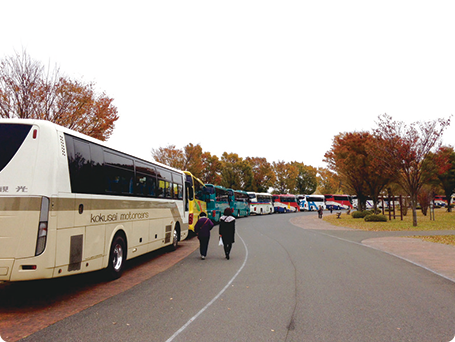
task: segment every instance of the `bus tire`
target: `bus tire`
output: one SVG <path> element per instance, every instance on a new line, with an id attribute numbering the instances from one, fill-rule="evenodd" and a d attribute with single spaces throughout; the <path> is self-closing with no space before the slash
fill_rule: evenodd
<path id="1" fill-rule="evenodd" d="M 120 278 L 123 272 L 126 260 L 127 252 L 126 247 L 126 243 L 124 238 L 121 234 L 117 234 L 114 238 L 110 249 L 109 260 L 108 264 L 107 271 L 109 278 L 113 280 Z"/>
<path id="2" fill-rule="evenodd" d="M 177 249 L 178 245 L 180 230 L 180 228 L 178 224 L 176 224 L 173 231 L 172 240 L 171 250 L 174 251 Z"/>

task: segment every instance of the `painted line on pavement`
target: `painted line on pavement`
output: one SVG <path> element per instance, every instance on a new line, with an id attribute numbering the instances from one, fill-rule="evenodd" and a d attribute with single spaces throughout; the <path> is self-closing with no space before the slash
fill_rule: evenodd
<path id="1" fill-rule="evenodd" d="M 247 246 L 241 236 L 237 233 L 237 235 L 241 240 L 245 248 L 246 252 L 244 261 L 242 265 L 236 273 L 221 291 L 203 308 L 195 315 L 191 318 L 190 318 L 186 324 L 185 324 L 170 337 L 166 342 L 170 342 L 182 332 L 195 320 L 204 312 L 223 294 L 236 278 L 242 270 L 246 264 L 246 262 L 248 258 L 248 250 Z"/>

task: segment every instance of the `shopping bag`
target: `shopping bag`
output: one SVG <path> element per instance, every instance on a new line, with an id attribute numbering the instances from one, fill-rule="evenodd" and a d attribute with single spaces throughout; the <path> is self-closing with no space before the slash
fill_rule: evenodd
<path id="1" fill-rule="evenodd" d="M 219 246 L 223 246 L 224 245 L 223 242 L 222 238 L 220 235 L 219 242 Z"/>

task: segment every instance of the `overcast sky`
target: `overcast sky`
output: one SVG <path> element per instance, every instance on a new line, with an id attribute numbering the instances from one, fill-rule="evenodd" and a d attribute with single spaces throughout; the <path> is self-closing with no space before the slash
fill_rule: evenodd
<path id="1" fill-rule="evenodd" d="M 331 147 L 333 137 L 342 132 L 369 130 L 375 127 L 378 115 L 386 113 L 396 119 L 407 123 L 446 118 L 455 113 L 455 1 L 351 1 L 275 1 L 229 0 L 101 1 L 97 0 L 83 1 L 0 0 L 2 15 L 0 22 L 0 58 L 25 50 L 32 58 L 52 67 L 57 64 L 63 73 L 73 78 L 96 83 L 97 89 L 113 98 L 120 117 L 109 141 L 113 147 L 144 157 L 151 158 L 151 149 L 173 145 L 180 149 L 190 143 L 202 145 L 203 150 L 221 157 L 223 152 L 236 153 L 241 157 L 265 157 L 269 161 L 296 161 L 317 167 L 324 166 L 323 156 Z M 455 119 L 442 139 L 445 144 L 455 145 Z"/>

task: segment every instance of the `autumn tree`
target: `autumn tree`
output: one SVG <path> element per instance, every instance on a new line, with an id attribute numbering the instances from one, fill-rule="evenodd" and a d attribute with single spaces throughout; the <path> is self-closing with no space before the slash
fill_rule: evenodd
<path id="1" fill-rule="evenodd" d="M 113 133 L 114 123 L 118 120 L 117 109 L 112 103 L 114 99 L 107 97 L 105 93 L 97 94 L 93 83 L 86 84 L 61 75 L 59 69 L 48 70 L 40 63 L 34 60 L 24 51 L 22 55 L 16 54 L 0 61 L 0 118 L 21 118 L 40 119 L 50 121 L 101 140 L 105 140 Z"/>
<path id="2" fill-rule="evenodd" d="M 334 172 L 327 168 L 319 167 L 317 170 L 317 178 L 318 186 L 316 192 L 323 194 L 336 194 L 340 191 L 341 181 L 339 176 Z"/>
<path id="3" fill-rule="evenodd" d="M 253 177 L 250 189 L 249 188 L 244 189 L 248 191 L 259 192 L 267 192 L 269 188 L 273 186 L 276 178 L 271 165 L 266 158 L 252 157 L 248 157 L 245 159 L 247 163 L 248 162 L 252 169 Z"/>
<path id="4" fill-rule="evenodd" d="M 221 184 L 221 177 L 222 163 L 219 158 L 215 155 L 212 156 L 210 152 L 205 152 L 202 154 L 203 172 L 200 178 L 205 184 Z"/>
<path id="5" fill-rule="evenodd" d="M 195 177 L 200 178 L 202 177 L 204 170 L 203 157 L 203 152 L 202 148 L 199 144 L 195 145 L 190 143 L 183 148 L 184 158 L 184 164 L 183 169 L 192 173 Z"/>
<path id="6" fill-rule="evenodd" d="M 177 149 L 175 145 L 169 145 L 166 147 L 161 147 L 157 149 L 152 149 L 152 157 L 158 162 L 177 169 L 181 170 L 185 170 L 184 165 L 185 167 L 185 157 L 183 151 L 179 149 Z"/>
<path id="7" fill-rule="evenodd" d="M 295 194 L 311 194 L 315 192 L 317 188 L 317 169 L 311 166 L 308 166 L 303 163 L 295 162 L 290 163 L 298 169 L 298 173 L 296 178 L 295 187 L 291 192 Z"/>
<path id="8" fill-rule="evenodd" d="M 379 152 L 374 150 L 377 146 L 376 138 L 368 132 L 349 132 L 347 133 L 341 133 L 334 137 L 332 147 L 325 155 L 325 160 L 331 169 L 341 176 L 347 184 L 357 195 L 360 210 L 366 209 L 366 202 L 368 197 L 372 198 L 374 205 L 376 211 L 380 193 L 393 178 L 393 173 L 387 168 L 383 164 L 380 159 L 376 157 Z"/>
<path id="9" fill-rule="evenodd" d="M 426 216 L 432 200 L 434 197 L 434 193 L 429 185 L 423 185 L 418 194 L 417 193 L 417 198 L 420 205 L 421 211 L 424 216 Z"/>
<path id="10" fill-rule="evenodd" d="M 275 182 L 273 186 L 275 192 L 283 194 L 291 193 L 295 193 L 296 182 L 298 174 L 298 170 L 297 167 L 289 163 L 285 163 L 284 161 L 280 161 L 276 162 L 273 162 L 272 166 L 275 174 L 276 178 Z"/>
<path id="11" fill-rule="evenodd" d="M 428 156 L 428 162 L 438 183 L 443 190 L 448 202 L 448 211 L 451 212 L 451 196 L 455 191 L 455 152 L 452 146 L 442 146 L 434 153 L 430 153 Z"/>
<path id="12" fill-rule="evenodd" d="M 385 114 L 378 117 L 377 127 L 373 132 L 377 139 L 378 156 L 386 167 L 392 172 L 396 171 L 396 181 L 406 192 L 410 198 L 412 212 L 413 214 L 413 226 L 417 226 L 417 196 L 423 185 L 428 180 L 423 169 L 423 164 L 425 159 L 431 152 L 439 147 L 443 132 L 450 125 L 450 118 L 446 120 L 440 119 L 424 122 L 415 122 L 408 125 L 402 122 L 393 120 L 391 116 Z"/>
<path id="13" fill-rule="evenodd" d="M 221 158 L 222 165 L 221 174 L 221 183 L 220 185 L 231 189 L 242 190 L 250 188 L 253 180 L 253 174 L 251 165 L 237 154 L 224 152 Z"/>

